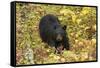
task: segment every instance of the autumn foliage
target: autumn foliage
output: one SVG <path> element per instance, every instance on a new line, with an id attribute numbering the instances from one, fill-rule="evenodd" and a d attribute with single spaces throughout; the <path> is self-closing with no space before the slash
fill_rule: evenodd
<path id="1" fill-rule="evenodd" d="M 97 39 L 96 41 L 97 36 L 96 21 L 96 8 L 94 7 L 89 7 L 71 6 L 67 6 L 61 5 L 63 6 L 57 5 L 53 5 L 41 4 L 37 4 L 21 3 L 17 3 L 16 6 L 16 59 L 17 65 L 26 64 L 39 64 L 56 63 L 72 62 L 89 61 L 95 61 L 96 59 L 96 47 Z M 66 31 L 68 34 L 70 46 L 70 50 L 64 50 L 62 54 L 54 54 L 55 48 L 47 46 L 47 44 L 43 42 L 42 41 L 39 35 L 39 30 L 38 28 L 40 19 L 47 14 L 52 14 L 56 15 L 59 19 L 62 25 L 67 25 L 67 29 Z"/>

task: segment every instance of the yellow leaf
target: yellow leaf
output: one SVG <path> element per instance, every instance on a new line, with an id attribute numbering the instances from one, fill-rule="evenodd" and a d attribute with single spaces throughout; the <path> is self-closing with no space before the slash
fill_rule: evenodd
<path id="1" fill-rule="evenodd" d="M 62 9 L 61 11 L 60 9 L 60 14 L 62 14 L 66 13 L 67 10 L 66 9 Z"/>
<path id="2" fill-rule="evenodd" d="M 80 19 L 78 19 L 76 20 L 78 24 L 83 20 Z"/>
<path id="3" fill-rule="evenodd" d="M 96 44 L 96 39 L 92 39 L 92 43 Z"/>
<path id="4" fill-rule="evenodd" d="M 60 14 L 68 15 L 69 12 L 71 14 L 72 11 L 67 9 L 62 9 L 61 11 L 60 9 Z"/>
<path id="5" fill-rule="evenodd" d="M 93 28 L 96 32 L 96 25 L 94 25 Z"/>
<path id="6" fill-rule="evenodd" d="M 75 24 L 76 19 L 76 15 L 74 13 L 72 16 L 72 20 Z"/>
<path id="7" fill-rule="evenodd" d="M 84 7 L 81 13 L 84 15 L 88 14 L 90 9 L 89 7 Z"/>
<path id="8" fill-rule="evenodd" d="M 65 62 L 65 58 L 61 58 L 61 61 L 64 62 Z"/>

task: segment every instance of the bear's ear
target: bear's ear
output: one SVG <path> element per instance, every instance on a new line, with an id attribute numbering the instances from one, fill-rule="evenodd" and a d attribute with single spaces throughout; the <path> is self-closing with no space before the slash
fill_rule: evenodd
<path id="1" fill-rule="evenodd" d="M 67 26 L 65 24 L 62 28 L 65 30 L 66 30 Z"/>

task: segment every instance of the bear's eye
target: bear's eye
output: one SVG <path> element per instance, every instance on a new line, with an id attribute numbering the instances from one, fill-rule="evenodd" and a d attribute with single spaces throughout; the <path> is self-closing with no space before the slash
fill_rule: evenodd
<path id="1" fill-rule="evenodd" d="M 54 30 L 55 29 L 58 27 L 54 26 Z"/>

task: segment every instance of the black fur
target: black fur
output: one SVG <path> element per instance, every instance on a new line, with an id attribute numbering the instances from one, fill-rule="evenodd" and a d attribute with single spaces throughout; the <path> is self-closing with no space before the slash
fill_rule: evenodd
<path id="1" fill-rule="evenodd" d="M 49 14 L 41 18 L 39 25 L 39 28 L 40 36 L 43 42 L 48 43 L 48 45 L 53 46 L 57 49 L 56 50 L 60 53 L 61 50 L 65 49 L 64 48 L 68 50 L 69 50 L 69 44 L 68 37 L 66 37 L 67 35 L 66 30 L 66 26 L 64 26 L 62 27 L 60 23 L 60 22 L 57 17 L 51 14 Z M 60 50 L 59 49 L 61 48 L 58 48 L 62 45 L 64 47 Z"/>

